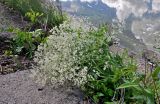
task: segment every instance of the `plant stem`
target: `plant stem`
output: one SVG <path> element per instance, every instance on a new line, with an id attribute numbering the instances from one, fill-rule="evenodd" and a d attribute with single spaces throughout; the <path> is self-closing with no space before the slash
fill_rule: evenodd
<path id="1" fill-rule="evenodd" d="M 159 96 L 157 87 L 155 81 L 153 81 L 155 89 L 155 92 L 157 97 L 158 103 L 156 104 L 160 104 L 160 96 Z"/>

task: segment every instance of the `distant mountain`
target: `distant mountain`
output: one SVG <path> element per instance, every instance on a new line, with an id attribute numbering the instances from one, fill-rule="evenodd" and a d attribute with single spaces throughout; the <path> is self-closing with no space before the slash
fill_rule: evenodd
<path id="1" fill-rule="evenodd" d="M 116 9 L 112 8 L 109 7 L 100 0 L 95 1 L 91 2 L 82 2 L 79 0 L 76 0 L 72 1 L 68 1 L 62 2 L 62 4 L 63 10 L 64 10 L 70 13 L 71 14 L 73 14 L 79 16 L 84 16 L 89 17 L 89 18 L 94 24 L 98 24 L 108 22 L 106 23 L 110 22 L 109 23 L 113 20 L 112 19 L 116 17 Z"/>
<path id="2" fill-rule="evenodd" d="M 115 8 L 111 8 L 102 2 L 102 0 L 99 0 L 91 2 L 81 2 L 81 0 L 73 0 L 71 1 L 63 1 L 62 4 L 62 9 L 67 12 L 73 15 L 79 16 L 88 17 L 91 22 L 95 25 L 98 25 L 102 23 L 111 23 L 113 19 L 117 19 L 116 13 L 116 9 Z M 131 26 L 133 17 L 131 15 L 131 17 L 126 19 L 127 24 L 125 25 L 126 29 L 122 31 L 124 32 L 121 34 L 117 34 L 117 36 L 120 40 L 120 42 L 123 46 L 135 51 L 140 50 L 144 48 L 144 44 L 142 43 L 137 39 L 135 37 L 131 30 Z"/>

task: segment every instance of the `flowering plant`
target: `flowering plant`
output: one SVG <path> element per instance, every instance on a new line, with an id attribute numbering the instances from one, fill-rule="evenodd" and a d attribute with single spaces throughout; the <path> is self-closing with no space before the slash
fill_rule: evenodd
<path id="1" fill-rule="evenodd" d="M 46 42 L 47 43 L 41 43 L 38 47 L 37 52 L 36 50 L 34 60 L 37 65 L 33 65 L 33 69 L 35 69 L 33 72 L 34 78 L 36 78 L 38 82 L 39 81 L 44 83 L 51 83 L 56 87 L 66 84 L 73 83 L 73 85 L 80 86 L 85 84 L 87 80 L 87 66 L 79 67 L 78 64 L 78 58 L 77 56 L 78 50 L 81 46 L 86 44 L 82 44 L 82 40 L 86 37 L 88 33 L 91 29 L 91 25 L 85 25 L 83 21 L 81 19 L 75 18 L 77 19 L 72 19 L 72 23 L 71 21 L 66 21 L 58 27 L 54 27 L 51 31 L 50 29 L 51 34 L 48 38 Z M 81 34 L 81 38 L 79 38 L 80 36 Z"/>

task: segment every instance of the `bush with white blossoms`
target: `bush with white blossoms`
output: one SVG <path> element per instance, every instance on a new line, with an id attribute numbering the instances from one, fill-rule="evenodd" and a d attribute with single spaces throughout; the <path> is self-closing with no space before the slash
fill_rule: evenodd
<path id="1" fill-rule="evenodd" d="M 77 51 L 76 49 L 80 46 L 76 46 L 77 43 L 81 42 L 82 39 L 79 38 L 79 35 L 83 35 L 81 37 L 83 36 L 83 38 L 87 36 L 87 34 L 91 29 L 91 27 L 94 28 L 91 24 L 88 23 L 86 26 L 83 21 L 83 20 L 78 18 L 74 19 L 72 17 L 72 21 L 66 21 L 58 27 L 54 27 L 50 32 L 51 32 L 51 34 L 48 38 L 46 42 L 39 45 L 37 50 L 35 53 L 34 62 L 38 64 L 36 65 L 34 65 L 33 68 L 34 69 L 33 74 L 34 78 L 39 82 L 41 82 L 44 84 L 48 83 L 52 83 L 54 87 L 58 87 L 58 86 L 70 83 L 72 83 L 77 86 L 80 86 L 86 83 L 87 79 L 87 69 L 89 69 L 85 66 L 83 67 L 79 67 L 77 63 L 76 64 L 78 58 L 77 57 Z"/>
<path id="2" fill-rule="evenodd" d="M 79 87 L 80 86 L 90 100 L 90 98 L 97 104 L 107 104 L 112 102 L 116 103 L 120 102 L 128 103 L 132 102 L 139 103 L 144 103 L 147 101 L 155 103 L 157 98 L 157 104 L 159 104 L 159 94 L 156 88 L 160 88 L 158 82 L 159 84 L 158 76 L 157 72 L 158 72 L 160 68 L 156 68 L 155 75 L 157 77 L 153 77 L 153 81 L 157 82 L 157 87 L 153 86 L 152 80 L 149 86 L 148 83 L 143 83 L 146 78 L 144 75 L 137 75 L 136 69 L 137 69 L 136 65 L 133 63 L 133 59 L 128 57 L 127 53 L 120 55 L 116 54 L 112 54 L 109 50 L 109 43 L 111 42 L 111 38 L 105 27 L 96 28 L 80 19 L 75 18 L 70 21 L 66 21 L 58 27 L 54 27 L 50 32 L 53 33 L 48 38 L 47 42 L 39 45 L 38 49 L 35 53 L 34 61 L 38 64 L 33 66 L 34 70 L 33 72 L 34 78 L 41 82 L 46 83 L 51 83 L 54 87 L 58 87 L 62 85 L 73 85 Z M 143 98 L 139 100 L 133 98 L 142 95 Z"/>

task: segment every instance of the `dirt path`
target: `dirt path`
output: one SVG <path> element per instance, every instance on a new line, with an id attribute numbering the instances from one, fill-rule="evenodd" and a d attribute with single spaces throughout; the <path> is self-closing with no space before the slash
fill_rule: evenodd
<path id="1" fill-rule="evenodd" d="M 0 104 L 79 104 L 80 100 L 81 99 L 77 96 L 80 96 L 80 92 L 77 90 L 71 90 L 62 88 L 56 89 L 54 89 L 50 87 L 44 87 L 44 89 L 40 89 L 43 87 L 37 85 L 29 76 L 30 74 L 30 72 L 26 70 L 27 71 L 22 71 L 10 74 L 4 75 L 0 75 Z"/>

